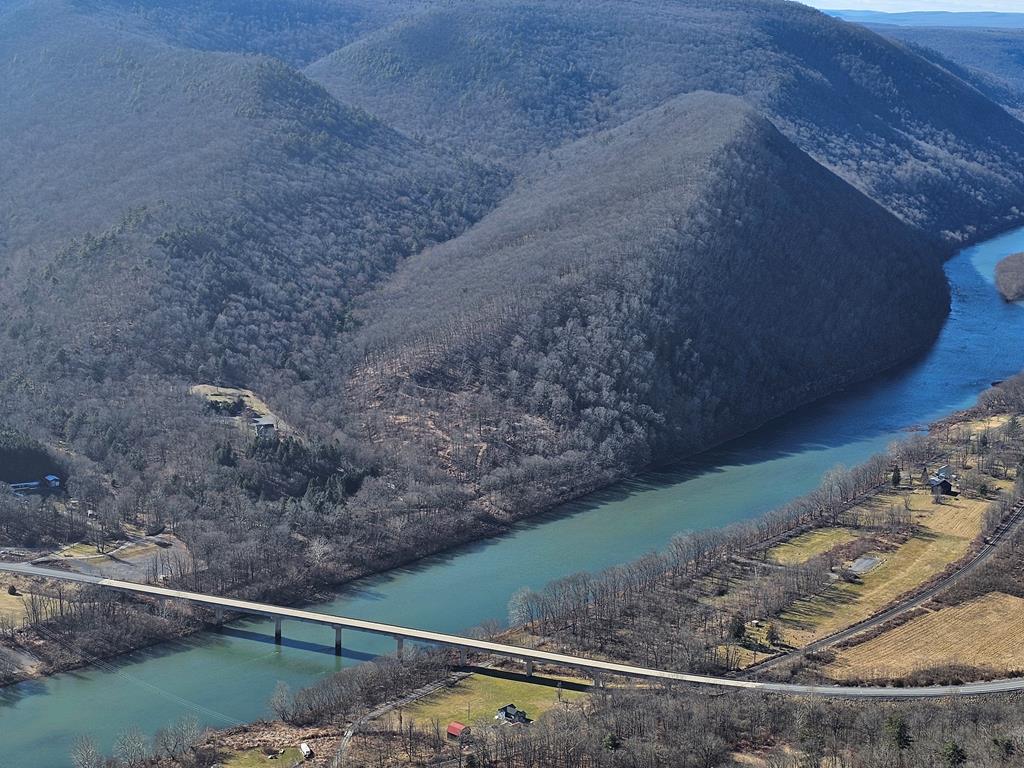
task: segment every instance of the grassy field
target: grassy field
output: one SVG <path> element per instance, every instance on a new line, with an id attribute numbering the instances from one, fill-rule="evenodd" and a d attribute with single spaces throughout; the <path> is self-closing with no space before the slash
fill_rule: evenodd
<path id="1" fill-rule="evenodd" d="M 816 556 L 829 551 L 838 546 L 854 540 L 859 537 L 847 528 L 823 528 L 807 532 L 773 548 L 769 552 L 768 556 L 771 561 L 784 565 L 796 565 L 804 563 Z"/>
<path id="2" fill-rule="evenodd" d="M 970 601 L 917 617 L 903 625 L 851 648 L 842 650 L 835 661 L 824 672 L 833 679 L 866 679 L 886 677 L 899 678 L 921 670 L 955 663 L 1002 672 L 1024 669 L 1024 645 L 1019 641 L 1024 634 L 1024 599 L 1000 593 L 990 593 Z"/>
<path id="3" fill-rule="evenodd" d="M 5 582 L 0 589 L 0 616 L 9 617 L 19 622 L 25 618 L 25 610 L 22 595 L 12 596 L 7 593 L 7 585 Z"/>
<path id="4" fill-rule="evenodd" d="M 120 559 L 129 559 L 141 557 L 150 554 L 158 549 L 157 545 L 149 541 L 134 542 L 122 547 L 124 541 L 119 541 L 107 544 L 105 555 L 98 553 L 94 544 L 82 542 L 75 543 L 57 551 L 55 554 L 65 558 L 74 559 L 82 559 L 87 558 L 94 563 L 110 559 L 111 554 Z"/>
<path id="5" fill-rule="evenodd" d="M 261 768 L 266 767 L 287 768 L 297 762 L 304 761 L 298 748 L 285 749 L 285 753 L 274 759 L 269 758 L 259 750 L 249 750 L 237 752 L 221 764 L 226 768 Z"/>
<path id="6" fill-rule="evenodd" d="M 779 629 L 785 642 L 795 646 L 802 645 L 841 629 L 867 617 L 942 572 L 946 567 L 966 554 L 972 541 L 980 531 L 982 517 L 990 502 L 981 499 L 949 498 L 941 505 L 933 504 L 930 492 L 920 490 L 913 492 L 891 492 L 879 495 L 867 503 L 884 507 L 894 503 L 902 506 L 904 497 L 909 498 L 913 519 L 919 531 L 909 540 L 890 551 L 874 553 L 882 563 L 863 577 L 860 583 L 853 584 L 838 582 L 818 596 L 797 602 L 784 616 Z"/>
<path id="7" fill-rule="evenodd" d="M 507 704 L 512 703 L 524 710 L 531 719 L 535 719 L 559 703 L 557 688 L 474 674 L 451 688 L 422 700 L 405 710 L 404 717 L 415 719 L 423 728 L 428 728 L 435 717 L 444 726 L 453 721 L 471 724 L 481 719 L 491 721 L 498 709 Z M 586 695 L 580 692 L 563 690 L 561 694 L 562 701 L 577 701 Z"/>

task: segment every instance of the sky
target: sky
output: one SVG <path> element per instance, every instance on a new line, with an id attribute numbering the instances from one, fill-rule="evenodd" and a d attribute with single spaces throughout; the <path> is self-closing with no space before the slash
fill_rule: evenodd
<path id="1" fill-rule="evenodd" d="M 934 11 L 973 11 L 1024 12 L 1024 0 L 803 0 L 806 4 L 825 9 L 860 10 L 872 10 L 890 12 Z"/>

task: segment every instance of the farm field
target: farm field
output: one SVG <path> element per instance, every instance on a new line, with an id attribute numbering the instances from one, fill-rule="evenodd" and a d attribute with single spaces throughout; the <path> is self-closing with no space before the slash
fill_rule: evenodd
<path id="1" fill-rule="evenodd" d="M 525 711 L 530 719 L 534 719 L 559 704 L 559 692 L 557 688 L 482 675 L 472 675 L 451 688 L 423 699 L 405 710 L 405 717 L 414 719 L 426 729 L 435 718 L 444 726 L 450 721 L 458 721 L 470 725 L 480 720 L 491 722 L 497 710 L 504 705 L 512 703 Z M 562 689 L 561 702 L 579 701 L 587 694 Z M 581 680 L 573 682 L 590 682 Z"/>
<path id="2" fill-rule="evenodd" d="M 961 664 L 1003 673 L 1024 669 L 1024 647 L 1019 640 L 1024 634 L 1024 599 L 1001 593 L 990 593 L 962 604 L 944 608 L 915 618 L 902 625 L 853 647 L 841 650 L 834 662 L 825 668 L 825 674 L 836 680 L 899 678 L 915 672 L 951 664 Z"/>
<path id="3" fill-rule="evenodd" d="M 859 583 L 837 582 L 819 595 L 797 602 L 783 615 L 779 627 L 783 640 L 793 646 L 804 645 L 868 617 L 903 595 L 930 580 L 967 553 L 971 543 L 980 533 L 983 516 L 991 501 L 983 499 L 946 498 L 943 504 L 934 504 L 930 493 L 921 489 L 913 491 L 890 491 L 864 502 L 864 513 L 875 513 L 892 505 L 908 504 L 917 530 L 909 539 L 890 550 L 872 553 L 881 563 L 862 577 Z M 1009 487 L 1008 481 L 1000 481 L 999 486 L 1002 491 Z"/>
<path id="4" fill-rule="evenodd" d="M 816 529 L 800 535 L 771 549 L 768 554 L 769 560 L 780 565 L 798 565 L 806 562 L 812 558 L 858 538 L 857 534 L 847 528 L 836 527 Z"/>

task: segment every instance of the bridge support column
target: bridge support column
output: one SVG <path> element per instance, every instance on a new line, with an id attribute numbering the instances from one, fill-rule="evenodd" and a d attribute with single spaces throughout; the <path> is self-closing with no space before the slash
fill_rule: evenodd
<path id="1" fill-rule="evenodd" d="M 459 648 L 459 666 L 464 667 L 468 666 L 468 653 L 466 647 Z"/>
<path id="2" fill-rule="evenodd" d="M 275 643 L 280 645 L 282 641 L 282 619 L 278 616 L 275 620 Z"/>
<path id="3" fill-rule="evenodd" d="M 396 654 L 397 658 L 401 660 L 403 658 L 404 642 L 404 638 L 397 635 L 396 640 Z"/>
<path id="4" fill-rule="evenodd" d="M 533 676 L 534 668 L 534 660 L 526 660 L 526 676 L 530 677 Z"/>
<path id="5" fill-rule="evenodd" d="M 338 626 L 339 627 L 335 627 L 335 632 L 334 651 L 336 656 L 342 656 L 342 627 Z"/>
<path id="6" fill-rule="evenodd" d="M 217 627 L 221 627 L 223 625 L 224 617 L 224 611 L 223 607 L 215 607 L 215 617 L 214 622 Z"/>

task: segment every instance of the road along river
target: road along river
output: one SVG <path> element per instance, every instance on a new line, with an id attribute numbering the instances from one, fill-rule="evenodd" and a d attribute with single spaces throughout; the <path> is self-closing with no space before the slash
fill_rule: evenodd
<path id="1" fill-rule="evenodd" d="M 953 291 L 953 310 L 939 339 L 923 359 L 791 414 L 725 446 L 679 464 L 625 481 L 518 527 L 509 534 L 353 584 L 331 603 L 315 606 L 318 611 L 456 634 L 489 619 L 504 620 L 509 597 L 522 586 L 540 587 L 551 580 L 582 570 L 598 570 L 663 547 L 674 534 L 749 519 L 812 489 L 829 467 L 859 463 L 910 429 L 967 406 L 989 384 L 1024 369 L 1024 307 L 1004 303 L 993 286 L 993 270 L 1000 257 L 1024 250 L 1024 227 L 965 250 L 945 266 Z M 77 734 L 90 733 L 108 750 L 118 733 L 135 724 L 149 733 L 190 711 L 210 726 L 224 726 L 268 715 L 267 700 L 279 679 L 297 688 L 341 666 L 394 650 L 394 640 L 345 632 L 346 657 L 333 656 L 333 633 L 327 628 L 285 622 L 283 646 L 274 646 L 272 621 L 246 621 L 232 625 L 221 634 L 205 633 L 92 668 L 0 689 L 0 755 L 20 755 L 36 768 L 68 767 L 70 746 Z"/>

